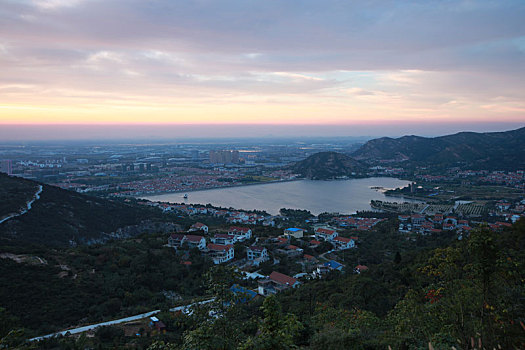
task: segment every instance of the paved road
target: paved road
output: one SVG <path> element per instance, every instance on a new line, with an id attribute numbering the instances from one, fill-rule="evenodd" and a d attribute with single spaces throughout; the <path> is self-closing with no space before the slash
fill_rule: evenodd
<path id="1" fill-rule="evenodd" d="M 42 336 L 29 339 L 29 341 L 37 341 L 57 336 L 64 335 L 67 333 L 74 334 L 82 333 L 87 331 L 92 330 L 98 327 L 112 325 L 134 321 L 150 317 L 160 312 L 162 310 L 155 310 L 149 312 L 137 315 L 115 320 L 103 322 L 95 324 L 62 331 Z M 213 299 L 210 299 L 196 303 L 193 303 L 172 308 L 169 311 L 173 312 L 178 311 L 184 311 L 193 305 L 201 304 L 205 304 L 213 301 Z"/>
<path id="2" fill-rule="evenodd" d="M 23 215 L 28 212 L 32 208 L 32 204 L 37 200 L 40 199 L 40 194 L 42 193 L 43 189 L 42 185 L 39 185 L 37 190 L 32 199 L 26 203 L 26 209 L 24 209 L 18 213 L 14 213 L 0 220 L 0 224 L 12 218 L 17 217 Z"/>

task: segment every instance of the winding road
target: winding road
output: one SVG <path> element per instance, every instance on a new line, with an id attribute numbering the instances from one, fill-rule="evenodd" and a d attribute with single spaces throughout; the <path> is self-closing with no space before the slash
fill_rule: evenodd
<path id="1" fill-rule="evenodd" d="M 35 194 L 33 196 L 31 200 L 26 203 L 26 208 L 21 211 L 17 213 L 13 213 L 4 218 L 0 219 L 0 224 L 10 219 L 26 214 L 32 208 L 32 204 L 37 200 L 40 199 L 40 194 L 41 194 L 43 190 L 43 186 L 39 185 L 37 190 Z"/>

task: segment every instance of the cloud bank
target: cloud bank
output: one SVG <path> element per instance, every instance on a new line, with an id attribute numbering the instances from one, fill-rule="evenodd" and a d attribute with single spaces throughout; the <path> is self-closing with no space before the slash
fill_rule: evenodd
<path id="1" fill-rule="evenodd" d="M 51 0 L 17 1 L 5 0 L 0 6 L 0 123 L 214 123 L 356 123 L 401 120 L 408 122 L 446 121 L 487 122 L 495 120 L 511 122 L 525 122 L 525 1 L 246 1 L 92 0 Z"/>

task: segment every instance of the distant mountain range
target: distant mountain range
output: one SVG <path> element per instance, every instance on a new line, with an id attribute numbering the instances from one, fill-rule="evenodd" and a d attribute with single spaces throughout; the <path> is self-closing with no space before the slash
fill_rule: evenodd
<path id="1" fill-rule="evenodd" d="M 314 179 L 329 179 L 343 176 L 358 177 L 362 176 L 371 165 L 390 164 L 407 168 L 418 166 L 425 166 L 438 169 L 456 166 L 466 169 L 511 170 L 525 169 L 525 127 L 510 131 L 485 133 L 463 132 L 451 135 L 432 138 L 416 136 L 405 136 L 398 138 L 385 137 L 371 140 L 349 155 L 333 152 L 323 152 L 315 154 L 302 161 L 295 163 L 290 169 L 307 178 Z"/>
<path id="2" fill-rule="evenodd" d="M 371 163 L 384 162 L 405 162 L 409 164 L 444 167 L 457 166 L 478 169 L 525 169 L 525 127 L 513 131 L 484 133 L 464 132 L 440 137 L 430 138 L 415 136 L 406 136 L 399 138 L 390 138 L 386 137 L 370 140 L 351 155 L 353 158 Z"/>
<path id="3" fill-rule="evenodd" d="M 0 221 L 10 216 L 14 216 L 0 224 L 0 240 L 4 243 L 32 243 L 40 245 L 65 246 L 74 243 L 89 243 L 136 234 L 148 229 L 152 232 L 163 231 L 165 224 L 161 222 L 164 218 L 161 212 L 149 207 L 93 197 L 24 179 L 0 173 Z M 17 217 L 12 215 L 27 209 L 26 203 L 34 198 L 35 193 L 42 185 L 42 191 L 26 213 Z"/>

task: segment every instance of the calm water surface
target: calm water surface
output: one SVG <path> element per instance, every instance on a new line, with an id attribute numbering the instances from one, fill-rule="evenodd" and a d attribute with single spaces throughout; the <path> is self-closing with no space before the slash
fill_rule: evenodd
<path id="1" fill-rule="evenodd" d="M 385 177 L 330 181 L 321 181 L 305 180 L 226 188 L 188 192 L 188 199 L 183 199 L 183 193 L 176 193 L 141 197 L 154 201 L 162 201 L 176 203 L 201 204 L 205 205 L 209 203 L 216 206 L 239 209 L 251 209 L 264 210 L 271 214 L 278 214 L 280 208 L 307 209 L 315 215 L 324 212 L 336 212 L 348 214 L 361 210 L 370 210 L 370 200 L 384 200 L 401 202 L 412 200 L 393 197 L 386 197 L 381 191 L 370 187 L 382 187 L 386 189 L 403 187 L 407 185 L 408 181 Z"/>

